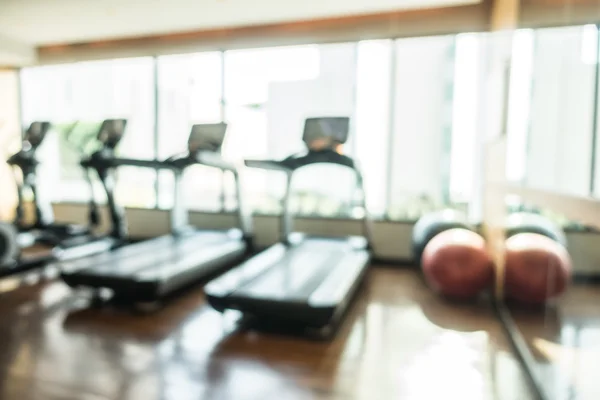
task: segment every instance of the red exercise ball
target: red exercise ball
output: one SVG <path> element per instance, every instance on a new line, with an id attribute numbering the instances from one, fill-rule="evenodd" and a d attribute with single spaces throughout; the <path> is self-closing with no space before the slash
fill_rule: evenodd
<path id="1" fill-rule="evenodd" d="M 473 298 L 492 284 L 494 275 L 493 262 L 487 250 L 485 241 L 478 233 L 465 229 L 457 228 L 444 231 L 432 238 L 423 251 L 422 268 L 425 279 L 432 289 L 446 296 L 461 299 Z"/>
<path id="2" fill-rule="evenodd" d="M 506 240 L 505 279 L 505 293 L 508 298 L 531 304 L 540 304 L 563 293 L 566 289 L 570 280 L 572 268 L 570 257 L 564 246 L 545 236 L 533 233 L 521 233 L 510 237 Z"/>

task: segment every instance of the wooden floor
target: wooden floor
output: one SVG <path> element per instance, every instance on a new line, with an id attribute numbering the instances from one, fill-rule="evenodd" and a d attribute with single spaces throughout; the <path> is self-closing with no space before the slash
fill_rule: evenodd
<path id="1" fill-rule="evenodd" d="M 124 311 L 87 309 L 86 299 L 57 282 L 22 287 L 0 294 L 0 398 L 26 400 L 175 399 L 257 399 L 355 399 L 376 400 L 397 399 L 526 400 L 530 397 L 524 376 L 509 347 L 500 326 L 487 306 L 448 304 L 429 292 L 413 271 L 378 268 L 371 271 L 366 284 L 335 339 L 330 342 L 313 341 L 270 333 L 235 330 L 234 315 L 223 316 L 205 305 L 201 289 L 185 294 L 154 315 L 132 315 Z"/>
<path id="2" fill-rule="evenodd" d="M 600 363 L 600 285 L 584 284 L 574 284 L 560 300 L 544 309 L 524 309 L 511 305 L 512 316 L 530 351 L 535 363 L 535 369 L 543 385 L 544 392 L 549 400 L 600 400 L 600 385 L 598 367 Z"/>

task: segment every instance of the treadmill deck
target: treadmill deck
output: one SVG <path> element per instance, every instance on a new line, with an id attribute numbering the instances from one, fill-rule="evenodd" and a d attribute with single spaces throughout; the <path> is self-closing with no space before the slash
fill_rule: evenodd
<path id="1" fill-rule="evenodd" d="M 102 253 L 89 257 L 61 263 L 63 280 L 72 287 L 85 286 L 95 288 L 110 288 L 118 295 L 137 301 L 153 301 L 194 281 L 202 279 L 242 259 L 246 252 L 246 244 L 241 238 L 232 236 L 228 232 L 214 231 L 198 231 L 182 236 L 167 235 L 119 248 L 111 252 Z"/>
<path id="2" fill-rule="evenodd" d="M 293 245 L 277 244 L 257 255 L 208 284 L 205 289 L 209 301 L 216 310 L 233 309 L 261 317 L 282 319 L 317 327 L 328 325 L 336 317 L 343 312 L 362 279 L 370 260 L 369 252 L 358 238 L 312 238 L 308 237 Z"/>

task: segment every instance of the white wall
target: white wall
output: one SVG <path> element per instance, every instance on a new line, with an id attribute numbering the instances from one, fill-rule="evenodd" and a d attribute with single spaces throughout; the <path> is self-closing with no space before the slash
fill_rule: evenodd
<path id="1" fill-rule="evenodd" d="M 113 38 L 194 30 L 228 26 L 234 26 L 258 24 L 377 12 L 399 9 L 420 8 L 448 5 L 478 3 L 473 0 L 316 0 L 290 1 L 266 0 L 112 0 L 92 1 L 70 0 L 2 0 L 0 4 L 0 32 L 20 40 L 39 45 L 53 43 L 85 41 Z"/>

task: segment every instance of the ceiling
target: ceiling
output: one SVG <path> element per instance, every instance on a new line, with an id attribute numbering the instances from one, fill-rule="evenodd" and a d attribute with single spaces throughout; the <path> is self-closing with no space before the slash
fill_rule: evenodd
<path id="1" fill-rule="evenodd" d="M 39 46 L 55 44 L 65 44 L 190 31 L 223 27 L 240 26 L 389 11 L 477 3 L 476 0 L 251 0 L 0 0 L 0 64 L 2 60 L 1 55 L 15 49 L 17 44 L 30 50 Z M 13 54 L 13 58 L 28 58 L 32 54 Z"/>

